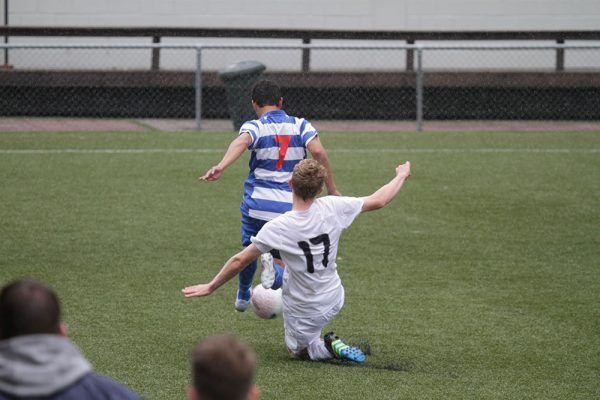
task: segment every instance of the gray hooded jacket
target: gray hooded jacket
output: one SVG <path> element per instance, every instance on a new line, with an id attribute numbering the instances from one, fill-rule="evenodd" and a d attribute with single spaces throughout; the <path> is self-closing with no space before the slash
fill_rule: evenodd
<path id="1" fill-rule="evenodd" d="M 53 398 L 78 398 L 87 399 L 98 398 L 139 399 L 137 395 L 112 380 L 93 373 L 89 363 L 74 344 L 66 338 L 58 335 L 26 335 L 0 341 L 0 400 L 6 396 L 20 398 L 53 396 Z"/>

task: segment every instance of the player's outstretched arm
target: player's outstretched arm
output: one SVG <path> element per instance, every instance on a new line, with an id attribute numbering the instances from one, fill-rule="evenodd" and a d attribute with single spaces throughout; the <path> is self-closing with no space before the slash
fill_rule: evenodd
<path id="1" fill-rule="evenodd" d="M 396 176 L 389 182 L 371 195 L 363 198 L 363 203 L 362 212 L 370 211 L 382 208 L 390 202 L 398 193 L 406 180 L 411 175 L 410 162 L 399 165 L 396 169 Z"/>
<path id="2" fill-rule="evenodd" d="M 251 134 L 244 132 L 234 139 L 230 144 L 220 163 L 212 167 L 202 176 L 197 179 L 205 181 L 214 181 L 219 179 L 225 169 L 235 162 L 245 151 L 252 141 Z"/>
<path id="3" fill-rule="evenodd" d="M 209 283 L 190 286 L 182 289 L 182 292 L 185 297 L 197 297 L 208 296 L 225 283 L 234 277 L 251 262 L 258 258 L 262 254 L 253 243 L 235 255 L 228 260 L 217 275 Z"/>
<path id="4" fill-rule="evenodd" d="M 327 188 L 328 195 L 341 196 L 341 193 L 337 190 L 333 176 L 333 172 L 331 166 L 329 162 L 327 153 L 324 147 L 318 137 L 315 137 L 308 143 L 307 148 L 311 154 L 313 158 L 326 168 L 327 174 L 325 185 Z"/>

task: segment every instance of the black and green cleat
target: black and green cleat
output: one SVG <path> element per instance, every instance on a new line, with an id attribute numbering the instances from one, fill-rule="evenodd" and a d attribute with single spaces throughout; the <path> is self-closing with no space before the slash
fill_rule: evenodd
<path id="1" fill-rule="evenodd" d="M 365 362 L 366 357 L 362 350 L 356 347 L 349 345 L 345 344 L 334 332 L 328 332 L 324 337 L 324 341 L 325 345 L 328 350 L 334 357 L 351 361 L 361 364 Z"/>

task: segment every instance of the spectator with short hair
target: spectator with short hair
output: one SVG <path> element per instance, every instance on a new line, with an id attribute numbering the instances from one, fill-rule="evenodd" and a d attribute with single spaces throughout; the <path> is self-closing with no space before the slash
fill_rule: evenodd
<path id="1" fill-rule="evenodd" d="M 53 290 L 44 284 L 35 280 L 23 279 L 5 285 L 0 292 L 0 400 L 42 398 L 48 400 L 140 400 L 140 396 L 117 382 L 93 372 L 91 366 L 79 350 L 66 336 L 66 327 L 61 322 L 61 311 L 59 299 Z"/>
<path id="2" fill-rule="evenodd" d="M 254 382 L 257 363 L 255 354 L 247 345 L 237 338 L 231 335 L 217 335 L 206 338 L 195 346 L 192 353 L 192 384 L 188 389 L 188 399 L 193 400 L 253 400 L 258 399 L 260 394 L 257 386 Z"/>

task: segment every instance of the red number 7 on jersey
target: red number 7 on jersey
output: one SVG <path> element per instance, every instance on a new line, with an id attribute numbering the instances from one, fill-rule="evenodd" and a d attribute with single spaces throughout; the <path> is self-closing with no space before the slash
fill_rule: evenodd
<path id="1" fill-rule="evenodd" d="M 281 169 L 283 165 L 283 162 L 289 146 L 289 144 L 291 140 L 291 136 L 280 136 L 276 135 L 275 137 L 275 141 L 280 145 L 279 152 L 279 158 L 277 163 L 276 164 L 276 169 Z"/>

